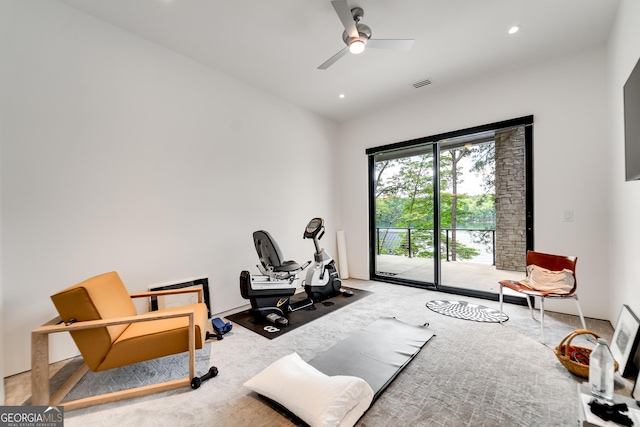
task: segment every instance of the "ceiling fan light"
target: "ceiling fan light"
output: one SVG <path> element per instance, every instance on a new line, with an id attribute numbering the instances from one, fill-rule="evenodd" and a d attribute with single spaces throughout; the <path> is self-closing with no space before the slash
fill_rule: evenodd
<path id="1" fill-rule="evenodd" d="M 361 40 L 355 40 L 349 44 L 349 51 L 353 54 L 357 54 L 362 53 L 365 49 L 365 43 Z"/>

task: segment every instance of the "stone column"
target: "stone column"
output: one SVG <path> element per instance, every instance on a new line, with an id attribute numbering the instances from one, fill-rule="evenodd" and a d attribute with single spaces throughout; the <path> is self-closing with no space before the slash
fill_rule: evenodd
<path id="1" fill-rule="evenodd" d="M 526 263 L 526 195 L 525 172 L 525 144 L 524 127 L 517 129 L 496 133 L 495 146 L 495 187 L 496 195 L 495 199 L 496 221 L 496 268 L 501 270 L 520 271 L 525 271 Z"/>

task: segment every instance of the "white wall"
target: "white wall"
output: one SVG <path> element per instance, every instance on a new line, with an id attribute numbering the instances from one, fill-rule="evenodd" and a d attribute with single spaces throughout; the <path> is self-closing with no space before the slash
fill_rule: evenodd
<path id="1" fill-rule="evenodd" d="M 606 140 L 606 151 L 610 153 L 610 161 L 608 172 L 610 183 L 608 202 L 611 210 L 610 233 L 610 253 L 611 265 L 609 277 L 612 293 L 610 304 L 610 312 L 615 325 L 623 303 L 629 305 L 636 315 L 640 316 L 640 277 L 638 265 L 640 260 L 640 181 L 625 182 L 624 141 L 623 86 L 640 57 L 640 2 L 633 0 L 621 0 L 615 25 L 610 37 L 608 48 L 608 68 L 610 127 L 609 136 Z"/>
<path id="2" fill-rule="evenodd" d="M 421 99 L 409 104 L 390 107 L 383 111 L 342 124 L 340 131 L 340 156 L 343 175 L 340 205 L 342 222 L 347 237 L 350 273 L 353 277 L 368 278 L 367 158 L 364 150 L 368 148 L 534 114 L 534 246 L 541 251 L 578 256 L 577 273 L 583 310 L 586 316 L 609 319 L 608 264 L 608 213 L 606 202 L 607 185 L 605 143 L 607 136 L 606 53 L 603 47 L 527 68 L 460 85 L 452 89 L 439 89 L 436 76 L 432 76 L 435 84 L 418 90 L 423 91 Z M 576 313 L 575 304 L 568 302 L 548 303 L 548 309 Z M 574 210 L 574 222 L 563 222 L 564 210 Z"/>
<path id="3" fill-rule="evenodd" d="M 322 246 L 335 251 L 335 233 L 339 220 L 333 194 L 336 189 L 330 169 L 337 132 L 336 124 L 55 1 L 2 1 L 2 96 L 0 116 L 2 123 L 2 249 L 4 376 L 29 369 L 30 331 L 57 314 L 48 296 L 89 277 L 111 270 L 118 271 L 130 292 L 145 290 L 148 286 L 199 277 L 209 277 L 214 314 L 249 303 L 239 295 L 239 275 L 242 269 L 256 271 L 257 260 L 251 233 L 265 228 L 277 239 L 287 259 L 310 260 L 314 245 L 302 239 L 303 228 L 311 217 L 324 216 L 328 230 Z M 51 353 L 54 361 L 77 354 L 74 344 L 67 338 L 54 340 Z"/>

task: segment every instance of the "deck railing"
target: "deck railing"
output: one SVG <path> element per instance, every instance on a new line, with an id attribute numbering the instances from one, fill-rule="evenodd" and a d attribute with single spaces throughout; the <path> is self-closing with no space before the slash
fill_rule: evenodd
<path id="1" fill-rule="evenodd" d="M 377 254 L 380 255 L 384 249 L 388 249 L 394 252 L 403 251 L 410 259 L 413 255 L 412 239 L 414 244 L 416 239 L 412 237 L 412 232 L 419 231 L 433 234 L 433 230 L 417 228 L 400 228 L 387 227 L 383 228 L 376 228 L 376 242 Z M 486 255 L 490 254 L 491 261 L 491 265 L 495 265 L 495 229 L 482 229 L 456 228 L 456 242 L 460 242 L 467 246 L 477 249 Z M 440 230 L 444 234 L 443 245 L 443 249 L 446 261 L 451 261 L 453 241 L 452 237 L 453 231 L 451 228 L 445 228 Z M 457 233 L 467 233 L 468 237 L 463 238 Z M 490 245 L 490 251 L 485 250 Z M 389 234 L 395 237 L 389 238 Z M 431 236 L 431 241 L 433 241 L 433 236 Z M 476 233 L 475 239 L 473 233 Z"/>

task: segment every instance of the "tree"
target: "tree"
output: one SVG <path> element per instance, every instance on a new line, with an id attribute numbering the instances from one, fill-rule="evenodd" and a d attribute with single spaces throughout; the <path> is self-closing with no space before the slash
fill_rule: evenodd
<path id="1" fill-rule="evenodd" d="M 434 216 L 433 157 L 430 153 L 375 163 L 376 224 L 380 227 L 387 227 L 379 243 L 384 248 L 390 228 L 406 228 L 412 234 L 403 236 L 402 245 L 396 251 L 429 257 L 434 255 Z M 440 225 L 442 229 L 451 229 L 451 260 L 468 259 L 478 253 L 474 249 L 465 247 L 458 242 L 457 233 L 459 226 L 473 218 L 482 217 L 487 222 L 494 223 L 495 219 L 494 201 L 495 143 L 484 143 L 466 147 L 461 147 L 441 151 L 440 156 Z M 464 158 L 472 159 L 470 171 L 481 178 L 485 194 L 471 198 L 466 195 L 458 193 L 459 184 L 464 182 L 460 162 Z M 479 232 L 472 235 L 473 242 L 490 244 L 489 234 Z M 445 241 L 443 235 L 440 240 Z"/>
<path id="2" fill-rule="evenodd" d="M 389 160 L 385 161 L 377 162 L 375 164 L 375 195 L 376 199 L 384 194 L 392 192 L 391 188 L 385 187 L 383 179 L 383 175 L 385 171 L 389 165 Z"/>
<path id="3" fill-rule="evenodd" d="M 486 193 L 482 196 L 489 196 L 492 203 L 495 199 L 494 191 L 495 185 L 495 164 L 494 160 L 495 156 L 495 143 L 485 143 L 466 147 L 455 148 L 441 152 L 441 169 L 448 164 L 442 159 L 450 158 L 450 164 L 449 162 L 451 180 L 450 184 L 452 197 L 451 202 L 451 220 L 450 224 L 451 232 L 451 260 L 456 262 L 459 246 L 457 240 L 457 232 L 458 224 L 463 223 L 459 215 L 459 209 L 458 205 L 462 195 L 458 194 L 458 183 L 462 183 L 462 171 L 459 170 L 458 164 L 464 158 L 469 157 L 472 161 L 471 171 L 482 178 L 482 185 Z M 477 235 L 475 240 L 486 242 L 486 235 Z"/>
<path id="4" fill-rule="evenodd" d="M 451 171 L 451 185 L 452 189 L 451 208 L 451 238 L 452 242 L 451 251 L 451 261 L 457 261 L 457 238 L 456 233 L 458 220 L 457 215 L 457 209 L 458 199 L 457 186 L 459 177 L 458 162 L 464 157 L 470 155 L 470 150 L 466 149 L 452 149 L 447 151 L 451 159 L 450 169 Z"/>
<path id="5" fill-rule="evenodd" d="M 382 252 L 397 253 L 392 249 L 387 248 L 386 241 L 389 229 L 393 227 L 404 228 L 408 230 L 397 251 L 421 257 L 434 257 L 434 194 L 433 157 L 429 154 L 415 156 L 376 163 L 375 192 L 376 196 L 376 225 L 387 230 L 379 237 L 378 245 Z M 466 208 L 466 202 L 461 202 L 459 198 L 445 191 L 456 180 L 452 179 L 452 160 L 449 155 L 440 158 L 441 177 L 440 182 L 442 223 L 443 227 L 450 228 L 453 220 L 458 221 L 464 218 L 457 213 L 460 207 Z M 466 260 L 478 253 L 473 249 L 455 243 L 456 256 Z"/>
<path id="6" fill-rule="evenodd" d="M 423 228 L 433 229 L 433 160 L 430 154 L 416 156 L 379 162 L 375 164 L 376 223 L 379 228 L 386 228 L 384 232 L 379 238 L 379 248 L 386 248 L 387 235 L 391 227 L 410 229 Z M 423 243 L 421 238 L 411 242 L 412 236 L 405 235 L 398 249 L 401 253 L 408 253 L 413 254 L 424 253 Z"/>
<path id="7" fill-rule="evenodd" d="M 390 251 L 387 247 L 387 239 L 389 235 L 390 228 L 395 228 L 400 217 L 401 218 L 404 201 L 403 199 L 393 196 L 386 197 L 380 197 L 376 198 L 376 224 L 378 229 L 384 228 L 382 234 L 378 234 L 377 236 L 378 253 L 390 253 Z"/>
<path id="8" fill-rule="evenodd" d="M 485 194 L 495 194 L 495 142 L 474 145 L 471 153 L 472 165 L 471 171 L 475 173 L 482 178 L 482 185 L 485 191 Z"/>

